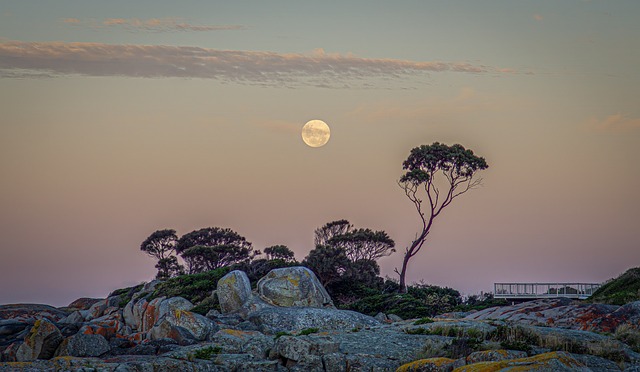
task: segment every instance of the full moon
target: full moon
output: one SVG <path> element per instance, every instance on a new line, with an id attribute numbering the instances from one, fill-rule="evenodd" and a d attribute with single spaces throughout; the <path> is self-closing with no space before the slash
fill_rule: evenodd
<path id="1" fill-rule="evenodd" d="M 302 129 L 302 139 L 308 146 L 313 147 L 320 147 L 326 144 L 330 137 L 330 129 L 328 125 L 321 120 L 311 120 L 306 123 Z"/>

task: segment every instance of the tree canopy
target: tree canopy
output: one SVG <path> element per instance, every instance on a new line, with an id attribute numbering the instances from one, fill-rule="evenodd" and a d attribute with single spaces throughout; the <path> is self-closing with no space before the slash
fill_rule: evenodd
<path id="1" fill-rule="evenodd" d="M 266 255 L 269 260 L 275 260 L 279 259 L 288 262 L 295 260 L 294 256 L 294 252 L 290 250 L 287 246 L 283 245 L 276 245 L 265 248 L 263 251 Z"/>
<path id="2" fill-rule="evenodd" d="M 179 239 L 175 250 L 180 254 L 187 264 L 189 273 L 194 273 L 211 270 L 248 260 L 261 252 L 254 251 L 251 244 L 245 238 L 229 228 L 210 227 L 194 231 L 184 235 Z"/>
<path id="3" fill-rule="evenodd" d="M 140 249 L 151 256 L 156 258 L 159 260 L 169 257 L 176 247 L 176 245 L 178 238 L 174 229 L 164 229 L 162 230 L 158 230 L 154 232 L 141 243 Z"/>
<path id="4" fill-rule="evenodd" d="M 353 229 L 353 225 L 348 221 L 344 219 L 329 222 L 319 228 L 315 230 L 314 242 L 316 247 L 321 245 L 325 245 L 329 244 L 329 240 L 334 237 L 340 235 L 347 233 Z"/>
<path id="5" fill-rule="evenodd" d="M 389 255 L 395 251 L 394 247 L 396 243 L 383 231 L 373 231 L 369 229 L 364 229 L 360 228 L 345 233 L 333 236 L 329 240 L 327 244 L 343 248 L 348 258 L 354 262 L 360 260 L 370 260 L 375 261 L 381 257 Z"/>
<path id="6" fill-rule="evenodd" d="M 423 145 L 412 149 L 409 156 L 403 163 L 403 168 L 406 172 L 401 177 L 398 183 L 414 206 L 421 220 L 421 229 L 409 247 L 406 248 L 401 271 L 396 270 L 400 277 L 401 292 L 406 292 L 406 274 L 409 260 L 420 251 L 431 229 L 434 220 L 455 198 L 480 185 L 482 179 L 474 178 L 477 172 L 488 168 L 485 159 L 477 156 L 471 151 L 458 144 L 449 146 L 435 142 L 430 145 Z"/>

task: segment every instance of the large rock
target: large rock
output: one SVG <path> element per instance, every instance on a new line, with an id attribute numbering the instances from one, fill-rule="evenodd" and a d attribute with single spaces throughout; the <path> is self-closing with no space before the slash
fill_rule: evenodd
<path id="1" fill-rule="evenodd" d="M 122 311 L 124 323 L 133 330 L 141 332 L 149 332 L 159 320 L 164 316 L 176 310 L 191 310 L 194 306 L 191 302 L 181 297 L 170 297 L 172 298 L 158 297 L 149 302 L 145 299 L 131 300 Z"/>
<path id="2" fill-rule="evenodd" d="M 305 267 L 298 266 L 298 267 L 279 268 L 271 271 L 265 276 L 258 281 L 257 288 L 260 295 L 273 305 L 284 307 L 333 307 L 333 302 L 323 286 L 312 271 Z"/>
<path id="3" fill-rule="evenodd" d="M 197 341 L 191 332 L 184 328 L 175 326 L 172 322 L 165 318 L 162 318 L 148 333 L 149 339 L 154 340 L 172 339 L 179 345 L 190 345 L 196 343 Z"/>
<path id="4" fill-rule="evenodd" d="M 220 304 L 222 314 L 231 313 L 240 309 L 252 296 L 250 282 L 246 274 L 242 271 L 238 270 L 234 270 L 222 277 L 217 284 L 216 294 Z"/>
<path id="5" fill-rule="evenodd" d="M 53 322 L 56 322 L 68 315 L 69 313 L 48 305 L 34 304 L 9 304 L 7 305 L 0 305 L 0 319 L 8 319 L 23 320 L 41 318 L 45 318 Z"/>
<path id="6" fill-rule="evenodd" d="M 514 370 L 518 369 L 529 371 L 592 371 L 587 367 L 578 361 L 569 354 L 565 352 L 551 352 L 530 357 L 492 362 L 480 362 L 460 367 L 454 370 L 456 372 L 477 371 L 481 370 L 491 371 Z"/>
<path id="7" fill-rule="evenodd" d="M 102 355 L 111 349 L 109 343 L 103 336 L 96 334 L 80 334 L 80 333 L 65 339 L 60 345 L 56 352 L 56 356 L 90 357 L 96 357 Z"/>
<path id="8" fill-rule="evenodd" d="M 457 360 L 444 357 L 436 357 L 432 358 L 422 359 L 405 364 L 399 367 L 395 372 L 449 372 L 453 370 L 453 367 Z"/>
<path id="9" fill-rule="evenodd" d="M 256 331 L 247 331 L 228 329 L 223 329 L 209 336 L 209 340 L 220 346 L 223 353 L 231 354 L 232 353 L 245 353 L 250 354 L 257 358 L 266 358 L 268 351 L 274 348 L 274 337 L 265 335 Z"/>
<path id="10" fill-rule="evenodd" d="M 478 320 L 499 320 L 512 321 L 532 325 L 544 325 L 554 327 L 601 332 L 613 333 L 617 327 L 623 324 L 635 326 L 640 322 L 640 301 L 627 304 L 623 306 L 596 304 L 588 304 L 575 302 L 565 298 L 557 298 L 553 299 L 544 299 L 526 302 L 510 306 L 490 308 L 470 314 L 465 319 Z"/>
<path id="11" fill-rule="evenodd" d="M 17 361 L 21 362 L 32 361 L 38 359 L 50 359 L 54 354 L 59 344 L 63 341 L 63 337 L 59 329 L 52 323 L 46 319 L 40 319 L 35 322 L 28 335 L 25 338 L 24 342 L 18 349 L 16 356 Z"/>
<path id="12" fill-rule="evenodd" d="M 321 308 L 295 308 L 266 308 L 255 312 L 249 315 L 248 320 L 256 325 L 266 333 L 274 333 L 282 331 L 292 331 L 301 330 L 309 328 L 318 328 L 324 330 L 344 329 L 348 330 L 380 325 L 378 321 L 372 317 L 368 316 L 352 311 Z"/>
<path id="13" fill-rule="evenodd" d="M 179 327 L 185 329 L 192 334 L 195 339 L 200 341 L 205 340 L 210 333 L 218 331 L 219 327 L 211 320 L 199 314 L 183 310 L 175 309 L 162 316 L 161 318 L 153 328 L 149 331 L 150 338 L 155 339 L 167 337 L 172 338 L 171 336 L 163 336 L 163 332 L 171 329 L 169 325 L 173 327 Z"/>

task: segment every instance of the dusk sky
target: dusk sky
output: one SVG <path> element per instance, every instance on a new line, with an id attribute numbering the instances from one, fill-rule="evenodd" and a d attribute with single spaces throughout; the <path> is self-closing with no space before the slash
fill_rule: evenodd
<path id="1" fill-rule="evenodd" d="M 451 145 L 459 143 L 485 158 L 490 168 L 481 172 L 482 186 L 456 199 L 438 218 L 423 250 L 409 264 L 408 281 L 452 287 L 466 294 L 493 291 L 493 282 L 514 281 L 536 282 L 557 281 L 602 282 L 640 264 L 640 0 L 440 1 L 114 1 L 0 1 L 0 304 L 30 302 L 62 306 L 79 297 L 104 297 L 112 290 L 155 278 L 154 260 L 139 250 L 140 243 L 155 230 L 173 227 L 180 235 L 205 227 L 229 227 L 247 238 L 256 249 L 285 243 L 301 261 L 313 247 L 313 230 L 331 220 L 346 219 L 356 226 L 386 231 L 396 242 L 398 252 L 379 261 L 383 274 L 398 279 L 393 269 L 402 265 L 402 252 L 419 229 L 419 217 L 396 182 L 402 174 L 402 163 L 413 147 L 437 141 Z M 322 119 L 332 128 L 327 145 L 312 149 L 301 140 L 302 126 L 311 119 Z"/>

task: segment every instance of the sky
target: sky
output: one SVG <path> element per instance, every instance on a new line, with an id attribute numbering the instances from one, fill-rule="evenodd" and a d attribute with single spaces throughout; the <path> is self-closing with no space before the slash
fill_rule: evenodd
<path id="1" fill-rule="evenodd" d="M 483 185 L 456 199 L 438 218 L 423 249 L 409 264 L 407 281 L 451 287 L 465 294 L 493 291 L 493 282 L 602 282 L 640 264 L 639 240 L 640 182 L 640 2 L 635 0 L 443 1 L 195 1 L 0 1 L 0 304 L 30 302 L 63 306 L 80 297 L 104 297 L 112 290 L 150 280 L 155 276 L 154 260 L 139 250 L 140 243 L 155 230 L 173 227 L 180 235 L 205 227 L 229 227 L 248 239 L 257 250 L 276 244 L 288 245 L 301 261 L 313 247 L 313 230 L 332 220 L 347 219 L 357 227 L 387 231 L 399 252 L 379 260 L 382 274 L 396 279 L 403 252 L 418 231 L 421 220 L 398 185 L 403 161 L 414 147 L 435 142 L 461 144 L 486 160 L 490 167 L 479 174 Z M 300 138 L 303 125 L 314 118 L 327 122 L 332 134 L 327 145 L 312 149 Z"/>

